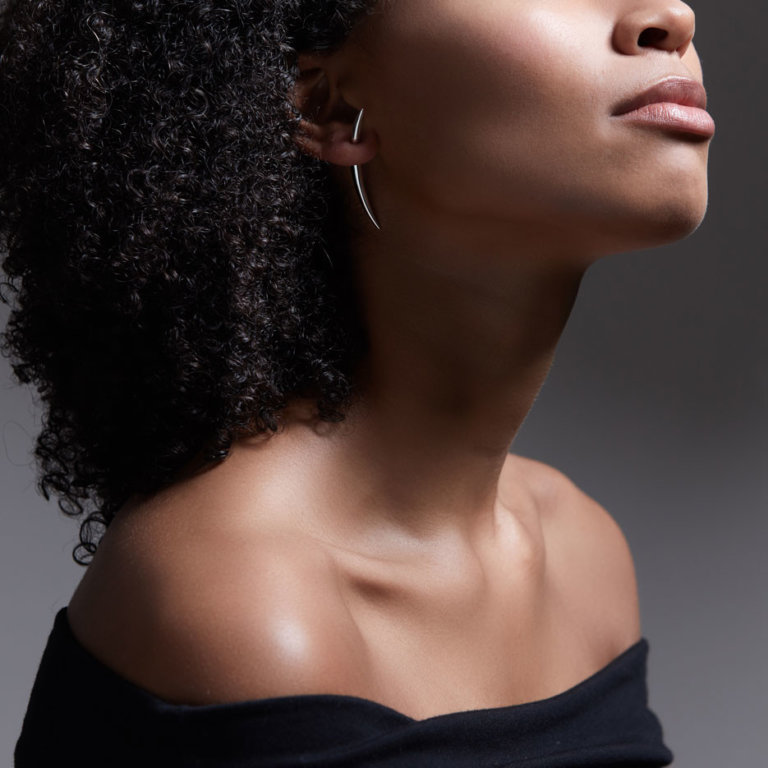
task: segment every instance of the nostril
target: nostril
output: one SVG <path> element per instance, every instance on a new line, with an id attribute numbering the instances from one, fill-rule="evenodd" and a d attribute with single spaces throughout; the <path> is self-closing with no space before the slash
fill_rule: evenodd
<path id="1" fill-rule="evenodd" d="M 651 27 L 643 30 L 638 39 L 638 45 L 641 47 L 651 47 L 657 45 L 667 38 L 668 34 L 668 31 L 660 28 Z"/>

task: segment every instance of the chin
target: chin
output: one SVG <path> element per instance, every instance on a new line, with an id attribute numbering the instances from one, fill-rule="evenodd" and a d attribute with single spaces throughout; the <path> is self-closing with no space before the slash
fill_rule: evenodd
<path id="1" fill-rule="evenodd" d="M 695 169 L 681 169 L 667 178 L 661 177 L 650 194 L 639 207 L 639 234 L 644 243 L 643 247 L 669 244 L 686 238 L 698 229 L 706 215 L 708 203 L 708 181 L 706 168 L 698 165 Z"/>
<path id="2" fill-rule="evenodd" d="M 697 230 L 704 220 L 707 209 L 708 197 L 705 190 L 703 194 L 696 196 L 677 195 L 665 201 L 645 217 L 645 225 L 642 231 L 647 244 L 643 247 L 651 247 L 655 245 L 664 245 L 685 239 Z"/>
<path id="3" fill-rule="evenodd" d="M 610 222 L 604 220 L 598 229 L 602 236 L 596 249 L 603 255 L 646 249 L 669 244 L 685 239 L 696 231 L 703 222 L 707 210 L 708 198 L 705 184 L 705 188 L 697 193 L 689 187 L 689 194 L 664 195 L 653 200 L 649 206 L 648 201 L 620 212 L 614 211 L 615 215 Z"/>

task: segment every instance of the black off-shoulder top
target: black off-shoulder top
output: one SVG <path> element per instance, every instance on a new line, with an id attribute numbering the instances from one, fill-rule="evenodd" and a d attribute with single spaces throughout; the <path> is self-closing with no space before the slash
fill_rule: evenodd
<path id="1" fill-rule="evenodd" d="M 643 638 L 588 679 L 553 697 L 525 704 L 455 712 L 417 720 L 369 699 L 335 694 L 307 694 L 202 706 L 173 705 L 124 679 L 85 650 L 71 632 L 64 607 L 58 611 L 41 660 L 14 755 L 16 768 L 150 768 L 350 768 L 360 766 L 375 768 L 633 768 L 670 765 L 673 756 L 664 743 L 661 725 L 647 704 L 646 669 L 649 642 Z"/>

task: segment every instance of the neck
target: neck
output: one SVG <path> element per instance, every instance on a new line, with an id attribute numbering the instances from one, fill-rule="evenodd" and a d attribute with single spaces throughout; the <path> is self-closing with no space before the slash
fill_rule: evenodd
<path id="1" fill-rule="evenodd" d="M 420 225 L 373 233 L 357 250 L 358 287 L 371 349 L 360 373 L 359 396 L 344 423 L 319 437 L 303 429 L 301 440 L 314 442 L 314 449 L 302 448 L 302 464 L 317 481 L 311 491 L 313 499 L 323 498 L 323 507 L 334 510 L 332 520 L 323 520 L 335 539 L 385 541 L 385 528 L 398 540 L 426 540 L 453 534 L 471 537 L 493 529 L 500 476 L 512 442 L 535 399 L 551 365 L 555 349 L 571 311 L 585 267 L 585 259 L 575 258 L 557 245 L 542 246 L 542 233 L 494 232 L 487 226 L 472 233 L 465 223 L 452 229 L 421 221 Z"/>

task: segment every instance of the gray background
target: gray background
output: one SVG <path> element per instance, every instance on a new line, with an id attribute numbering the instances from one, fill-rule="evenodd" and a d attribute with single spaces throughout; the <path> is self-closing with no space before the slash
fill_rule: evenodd
<path id="1" fill-rule="evenodd" d="M 768 717 L 768 609 L 766 605 L 768 518 L 768 295 L 766 212 L 766 8 L 753 0 L 693 0 L 699 23 L 696 38 L 718 132 L 711 149 L 710 206 L 704 225 L 684 242 L 651 251 L 612 257 L 590 270 L 549 379 L 513 450 L 555 464 L 610 510 L 626 533 L 635 555 L 645 636 L 650 639 L 650 703 L 662 720 L 677 768 L 756 768 L 765 764 Z M 37 495 L 30 453 L 39 418 L 30 393 L 13 385 L 7 362 L 0 359 L 0 581 L 3 587 L 0 597 L 0 764 L 9 763 L 36 670 L 56 610 L 67 603 L 83 571 L 70 558 L 78 527 Z"/>

